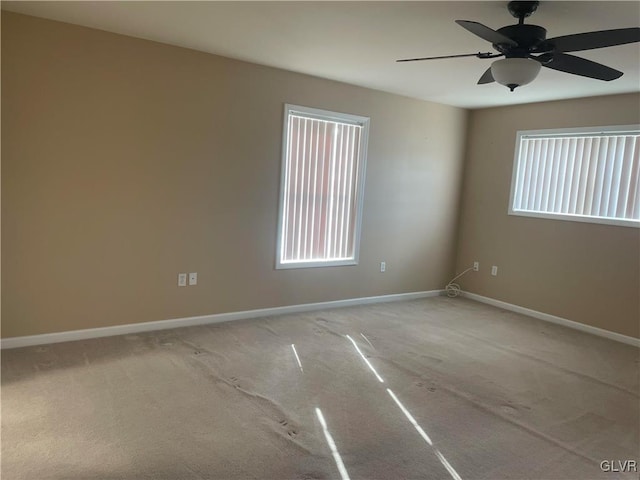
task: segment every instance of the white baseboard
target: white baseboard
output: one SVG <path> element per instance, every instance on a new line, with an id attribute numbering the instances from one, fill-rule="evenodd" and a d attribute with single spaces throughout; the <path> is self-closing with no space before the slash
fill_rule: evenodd
<path id="1" fill-rule="evenodd" d="M 476 294 L 467 292 L 461 292 L 461 296 L 463 297 L 510 311 L 567 327 L 585 332 L 637 347 L 640 347 L 640 339 L 609 331 L 552 315 L 530 309 Z"/>
<path id="2" fill-rule="evenodd" d="M 0 349 L 7 349 L 88 339 L 176 328 L 225 322 L 236 320 L 256 318 L 334 308 L 416 299 L 438 296 L 442 294 L 443 290 L 426 291 L 385 295 L 297 305 L 277 307 L 199 316 L 104 327 L 28 336 L 1 338 Z"/>

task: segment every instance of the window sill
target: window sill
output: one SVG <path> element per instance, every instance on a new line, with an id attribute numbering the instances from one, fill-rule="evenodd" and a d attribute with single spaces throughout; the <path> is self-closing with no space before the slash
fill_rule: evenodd
<path id="1" fill-rule="evenodd" d="M 312 268 L 325 267 L 346 266 L 350 266 L 359 265 L 356 259 L 351 258 L 351 259 L 338 260 L 320 261 L 304 261 L 286 262 L 282 263 L 277 261 L 276 268 L 277 270 L 284 269 L 293 269 Z"/>
<path id="2" fill-rule="evenodd" d="M 620 219 L 579 215 L 545 213 L 541 212 L 520 210 L 509 210 L 508 215 L 529 217 L 546 219 L 578 222 L 610 225 L 636 228 L 640 228 L 640 221 L 627 219 Z"/>

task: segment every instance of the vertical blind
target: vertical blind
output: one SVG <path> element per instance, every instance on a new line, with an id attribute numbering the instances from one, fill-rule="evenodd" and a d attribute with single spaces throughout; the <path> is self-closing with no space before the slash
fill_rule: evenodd
<path id="1" fill-rule="evenodd" d="M 363 126 L 308 117 L 289 113 L 285 165 L 280 259 L 281 263 L 322 261 L 350 259 L 354 257 L 354 239 L 360 160 L 360 140 Z"/>
<path id="2" fill-rule="evenodd" d="M 536 212 L 615 219 L 640 220 L 640 186 L 639 135 L 635 134 L 590 135 L 535 137 L 521 137 L 512 207 L 514 211 Z"/>

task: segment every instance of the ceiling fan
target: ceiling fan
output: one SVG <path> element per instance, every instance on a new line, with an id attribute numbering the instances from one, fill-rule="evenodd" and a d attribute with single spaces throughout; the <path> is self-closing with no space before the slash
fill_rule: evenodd
<path id="1" fill-rule="evenodd" d="M 615 80 L 624 74 L 620 71 L 586 59 L 567 54 L 567 52 L 581 51 L 637 42 L 640 42 L 640 28 L 626 28 L 574 34 L 547 39 L 545 28 L 536 25 L 524 24 L 524 19 L 534 13 L 539 5 L 539 1 L 509 1 L 508 9 L 512 16 L 518 19 L 518 24 L 507 26 L 494 30 L 478 22 L 463 20 L 456 20 L 457 24 L 483 39 L 492 43 L 493 47 L 498 53 L 491 52 L 403 59 L 396 62 L 405 62 L 474 56 L 481 59 L 504 57 L 504 59 L 494 61 L 479 79 L 477 84 L 487 84 L 495 81 L 508 87 L 511 91 L 534 80 L 542 67 L 591 78 L 607 81 Z"/>

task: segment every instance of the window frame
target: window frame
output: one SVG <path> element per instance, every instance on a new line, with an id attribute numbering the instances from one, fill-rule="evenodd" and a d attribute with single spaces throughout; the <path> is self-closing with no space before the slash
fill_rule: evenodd
<path id="1" fill-rule="evenodd" d="M 292 269 L 343 266 L 353 266 L 359 264 L 359 260 L 362 220 L 364 203 L 364 191 L 366 170 L 370 117 L 344 113 L 286 103 L 284 107 L 282 150 L 280 166 L 280 187 L 279 196 L 275 269 Z M 355 186 L 355 200 L 353 236 L 353 256 L 346 259 L 282 261 L 282 249 L 284 212 L 289 138 L 289 119 L 291 114 L 296 114 L 313 119 L 357 125 L 362 127 L 359 148 L 360 155 L 357 163 L 358 169 L 358 174 L 354 176 Z"/>
<path id="2" fill-rule="evenodd" d="M 640 134 L 640 123 L 630 125 L 601 126 L 530 130 L 517 131 L 511 182 L 508 210 L 508 215 L 546 219 L 579 222 L 640 228 L 640 220 L 627 219 L 574 214 L 542 212 L 522 210 L 515 210 L 513 207 L 518 174 L 521 145 L 521 139 L 529 137 L 540 137 L 597 136 L 609 136 L 627 134 Z"/>

